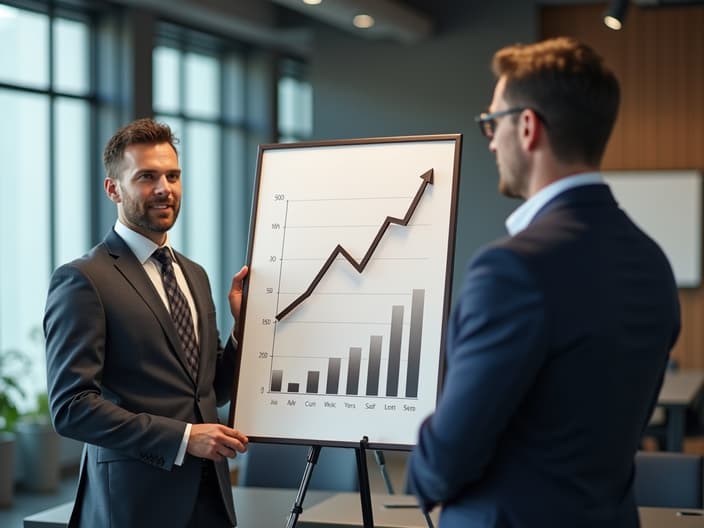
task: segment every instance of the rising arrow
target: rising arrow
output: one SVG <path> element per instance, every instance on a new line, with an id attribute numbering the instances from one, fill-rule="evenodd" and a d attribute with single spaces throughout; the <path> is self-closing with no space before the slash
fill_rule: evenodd
<path id="1" fill-rule="evenodd" d="M 380 242 L 389 225 L 396 224 L 403 226 L 407 226 L 427 186 L 433 184 L 433 169 L 429 169 L 419 177 L 423 180 L 404 217 L 400 218 L 389 216 L 384 220 L 366 253 L 360 262 L 357 262 L 346 249 L 339 244 L 334 249 L 308 287 L 303 293 L 276 315 L 276 319 L 280 321 L 311 295 L 338 255 L 342 255 L 355 269 L 358 273 L 362 273 Z"/>

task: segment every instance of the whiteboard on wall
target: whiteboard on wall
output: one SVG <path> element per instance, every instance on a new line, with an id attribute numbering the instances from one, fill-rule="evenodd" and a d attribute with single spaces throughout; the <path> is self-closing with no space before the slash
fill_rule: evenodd
<path id="1" fill-rule="evenodd" d="M 659 243 L 671 263 L 678 287 L 696 287 L 701 283 L 702 201 L 702 174 L 694 170 L 678 170 L 658 171 L 607 171 L 603 173 L 619 204 L 643 230 Z"/>

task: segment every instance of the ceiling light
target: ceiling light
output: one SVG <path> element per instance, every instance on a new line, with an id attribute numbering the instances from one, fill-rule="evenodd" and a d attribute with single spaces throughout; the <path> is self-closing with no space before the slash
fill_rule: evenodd
<path id="1" fill-rule="evenodd" d="M 628 7 L 628 0 L 612 0 L 604 16 L 604 24 L 611 29 L 616 30 L 620 30 L 623 26 L 623 25 Z"/>
<path id="2" fill-rule="evenodd" d="M 304 3 L 308 5 L 318 5 L 322 3 L 322 0 L 303 0 Z"/>
<path id="3" fill-rule="evenodd" d="M 358 28 L 362 29 L 366 29 L 370 28 L 375 25 L 375 21 L 372 16 L 365 14 L 357 14 L 353 19 L 353 25 Z"/>

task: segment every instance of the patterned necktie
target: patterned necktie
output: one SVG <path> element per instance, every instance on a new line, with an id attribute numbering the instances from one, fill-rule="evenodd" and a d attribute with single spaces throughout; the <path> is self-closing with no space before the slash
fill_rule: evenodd
<path id="1" fill-rule="evenodd" d="M 184 351 L 190 372 L 194 380 L 197 380 L 198 364 L 198 350 L 191 311 L 185 296 L 177 283 L 172 261 L 171 253 L 167 247 L 160 247 L 153 254 L 154 258 L 161 263 L 161 272 L 163 283 L 171 310 L 171 316 Z"/>

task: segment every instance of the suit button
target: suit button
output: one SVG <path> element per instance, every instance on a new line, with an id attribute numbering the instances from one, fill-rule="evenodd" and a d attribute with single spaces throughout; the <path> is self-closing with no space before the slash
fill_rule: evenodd
<path id="1" fill-rule="evenodd" d="M 200 395 L 196 396 L 196 401 L 199 403 L 201 400 L 200 396 L 198 396 Z"/>

